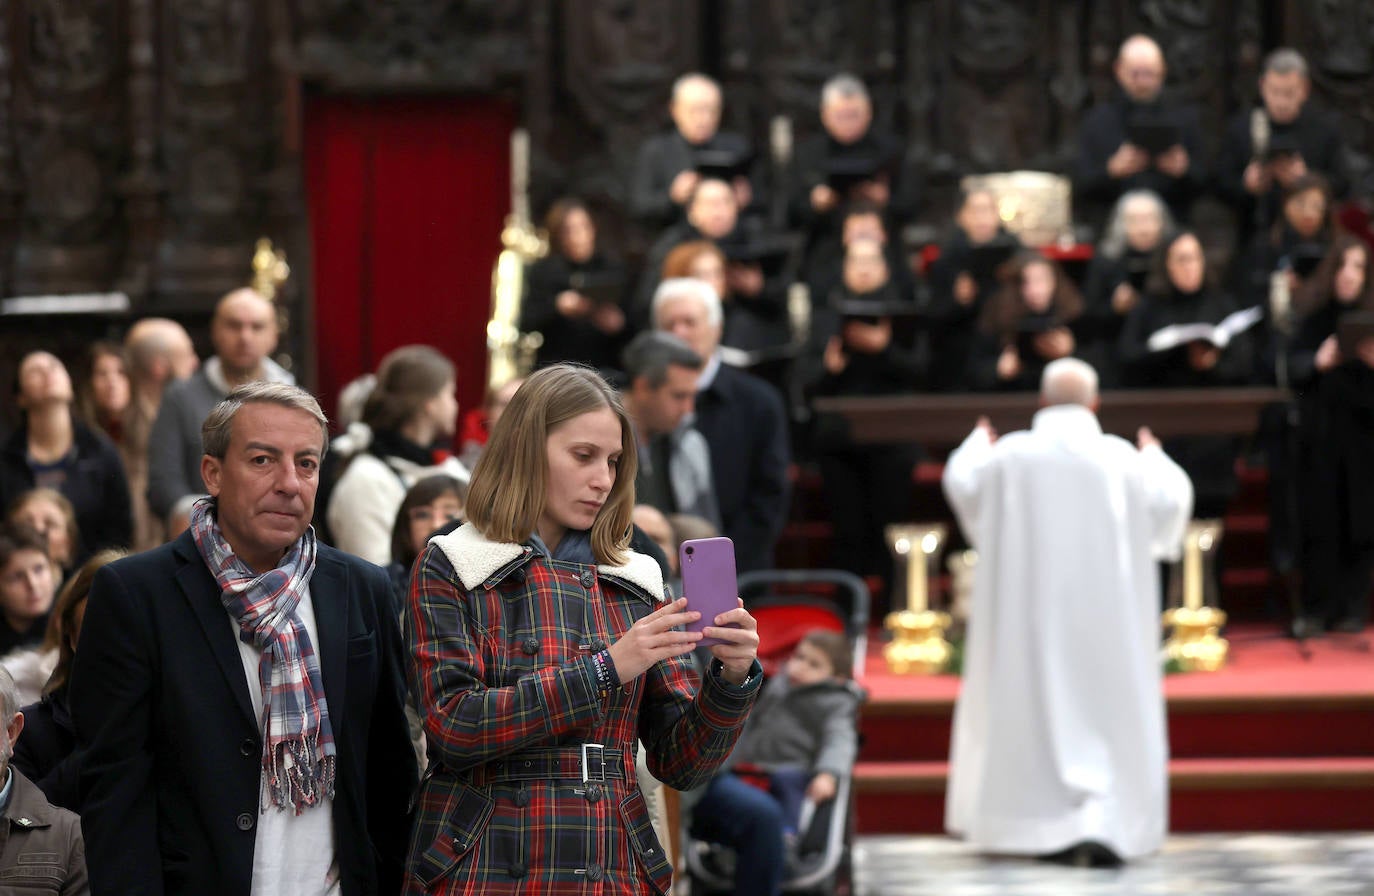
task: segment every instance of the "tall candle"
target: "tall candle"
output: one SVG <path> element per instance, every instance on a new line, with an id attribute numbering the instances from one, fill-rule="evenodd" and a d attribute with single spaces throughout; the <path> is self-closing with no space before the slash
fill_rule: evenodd
<path id="1" fill-rule="evenodd" d="M 1199 538 L 1195 533 L 1191 533 L 1186 541 L 1183 561 L 1184 567 L 1183 598 L 1186 609 L 1197 610 L 1202 606 L 1203 586 L 1202 552 Z"/>
<path id="2" fill-rule="evenodd" d="M 529 215 L 527 190 L 528 186 L 530 142 L 529 132 L 523 128 L 516 128 L 511 134 L 511 168 L 512 212 L 520 222 L 528 221 Z"/>
<path id="3" fill-rule="evenodd" d="M 912 548 L 907 555 L 907 574 L 908 610 L 919 613 L 927 610 L 927 572 L 926 555 L 920 548 L 919 543 L 913 543 Z"/>

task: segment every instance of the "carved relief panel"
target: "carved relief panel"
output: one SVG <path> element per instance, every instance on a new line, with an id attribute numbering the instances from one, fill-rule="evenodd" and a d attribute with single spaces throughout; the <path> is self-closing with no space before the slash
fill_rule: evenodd
<path id="1" fill-rule="evenodd" d="M 8 291 L 19 294 L 96 291 L 107 288 L 117 262 L 116 202 L 112 186 L 123 164 L 123 55 L 111 49 L 123 45 L 123 4 L 114 0 L 71 0 L 63 3 L 38 3 L 21 5 L 10 19 L 13 63 L 10 134 L 13 167 L 10 179 L 18 187 L 15 242 Z"/>

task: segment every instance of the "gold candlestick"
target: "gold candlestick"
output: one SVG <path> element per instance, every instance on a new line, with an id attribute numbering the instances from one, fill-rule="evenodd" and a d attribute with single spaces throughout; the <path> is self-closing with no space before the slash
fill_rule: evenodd
<path id="1" fill-rule="evenodd" d="M 938 571 L 939 554 L 949 530 L 944 524 L 905 524 L 888 526 L 885 533 L 897 564 L 898 575 L 906 575 L 905 592 L 907 609 L 888 614 L 884 624 L 894 635 L 884 652 L 892 670 L 899 674 L 935 674 L 943 671 L 951 656 L 951 649 L 943 634 L 951 622 L 948 613 L 930 610 L 931 579 Z M 894 597 L 899 589 L 893 587 Z"/>
<path id="2" fill-rule="evenodd" d="M 1226 614 L 1215 606 L 1215 555 L 1223 530 L 1221 520 L 1198 520 L 1190 523 L 1184 541 L 1182 597 L 1182 606 L 1171 609 L 1164 614 L 1163 624 L 1172 631 L 1165 645 L 1166 655 L 1185 671 L 1215 671 L 1225 664 L 1229 650 L 1228 641 L 1218 636 L 1219 628 L 1226 622 Z"/>

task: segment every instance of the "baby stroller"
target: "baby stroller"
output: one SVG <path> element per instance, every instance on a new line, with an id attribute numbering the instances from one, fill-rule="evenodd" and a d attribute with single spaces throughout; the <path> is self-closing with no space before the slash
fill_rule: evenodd
<path id="1" fill-rule="evenodd" d="M 863 675 L 870 595 L 863 581 L 849 572 L 826 570 L 753 571 L 739 577 L 739 591 L 751 613 L 757 617 L 760 635 L 760 661 L 769 672 L 787 657 L 805 632 L 818 627 L 846 633 L 853 648 L 853 680 L 860 681 Z M 849 894 L 852 890 L 853 789 L 852 773 L 839 777 L 835 799 L 818 806 L 807 802 L 802 815 L 796 861 L 785 870 L 782 890 L 790 894 Z M 684 825 L 684 855 L 692 896 L 732 892 L 736 855 L 729 847 L 692 838 L 688 825 Z"/>

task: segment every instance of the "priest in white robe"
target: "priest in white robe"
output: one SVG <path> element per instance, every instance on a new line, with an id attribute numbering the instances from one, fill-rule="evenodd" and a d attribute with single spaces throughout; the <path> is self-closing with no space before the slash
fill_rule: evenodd
<path id="1" fill-rule="evenodd" d="M 1097 373 L 1081 360 L 1065 359 L 1048 364 L 1041 383 L 1041 403 L 1030 430 L 998 438 L 984 418 L 947 462 L 943 489 L 979 559 L 968 624 L 962 688 L 955 710 L 946 816 L 946 829 L 985 852 L 1066 858 L 1076 864 L 1111 865 L 1152 852 L 1162 844 L 1167 829 L 1168 753 L 1160 657 L 1159 560 L 1178 556 L 1194 496 L 1190 480 L 1147 429 L 1140 429 L 1137 446 L 1102 431 L 1097 416 Z"/>

